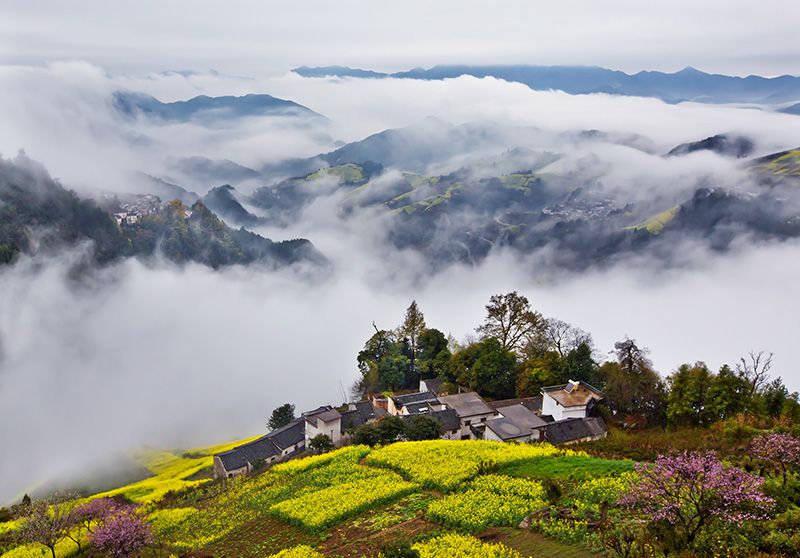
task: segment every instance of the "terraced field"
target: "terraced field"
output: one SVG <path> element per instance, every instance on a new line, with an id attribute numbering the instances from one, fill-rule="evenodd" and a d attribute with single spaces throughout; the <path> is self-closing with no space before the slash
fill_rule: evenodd
<path id="1" fill-rule="evenodd" d="M 475 556 L 500 557 L 535 556 L 590 556 L 582 538 L 587 533 L 585 523 L 565 538 L 562 523 L 551 525 L 547 519 L 538 520 L 536 531 L 516 528 L 521 519 L 532 513 L 548 513 L 549 505 L 541 480 L 563 479 L 565 488 L 575 487 L 575 496 L 568 502 L 577 510 L 597 510 L 597 498 L 607 498 L 621 489 L 614 477 L 631 468 L 631 462 L 594 459 L 584 454 L 543 444 L 519 445 L 480 441 L 401 442 L 373 450 L 365 446 L 351 446 L 327 454 L 290 461 L 249 477 L 217 481 L 195 478 L 212 464 L 210 454 L 242 442 L 181 453 L 151 452 L 142 456 L 154 476 L 103 494 L 123 496 L 142 505 L 142 512 L 156 533 L 159 543 L 153 556 L 262 557 L 284 552 L 279 556 L 331 556 L 348 557 L 377 556 L 384 548 L 413 544 L 419 555 L 433 558 L 465 552 Z M 37 547 L 19 547 L 2 554 L 3 558 L 25 558 L 40 555 Z M 65 542 L 58 550 L 58 558 L 77 556 L 75 544 Z M 555 538 L 543 538 L 542 532 L 551 532 Z M 586 471 L 576 477 L 575 470 Z"/>

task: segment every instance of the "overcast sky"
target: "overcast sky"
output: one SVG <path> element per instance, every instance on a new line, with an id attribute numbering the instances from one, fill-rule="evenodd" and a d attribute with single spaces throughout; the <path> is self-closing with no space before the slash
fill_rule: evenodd
<path id="1" fill-rule="evenodd" d="M 24 2 L 0 1 L 0 64 L 39 64 L 53 60 L 85 59 L 114 72 L 149 72 L 170 69 L 207 69 L 261 76 L 282 72 L 294 66 L 340 64 L 389 70 L 446 63 L 502 63 L 598 65 L 628 71 L 651 69 L 674 71 L 690 65 L 706 71 L 743 75 L 800 74 L 800 40 L 796 31 L 800 22 L 800 3 L 795 0 L 717 0 L 713 1 L 681 0 L 643 2 L 639 0 L 543 0 L 535 1 L 412 0 L 372 2 L 315 0 L 298 2 L 178 0 L 169 2 L 153 0 L 122 1 L 86 0 L 79 3 L 50 0 L 28 0 Z"/>

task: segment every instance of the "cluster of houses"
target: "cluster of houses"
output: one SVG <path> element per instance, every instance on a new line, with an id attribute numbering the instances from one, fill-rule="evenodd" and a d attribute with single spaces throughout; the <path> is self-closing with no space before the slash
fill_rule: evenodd
<path id="1" fill-rule="evenodd" d="M 281 461 L 305 450 L 311 439 L 320 434 L 327 435 L 336 447 L 349 442 L 351 434 L 361 425 L 378 421 L 389 414 L 405 419 L 420 415 L 430 416 L 440 423 L 441 439 L 460 440 L 480 439 L 518 443 L 545 441 L 555 444 L 569 444 L 598 439 L 607 435 L 607 427 L 596 411 L 596 404 L 603 399 L 603 393 L 583 381 L 570 381 L 566 384 L 542 388 L 540 396 L 486 402 L 477 392 L 456 388 L 454 394 L 446 391 L 447 384 L 439 379 L 422 380 L 417 392 L 375 397 L 338 408 L 327 405 L 304 413 L 286 426 L 276 429 L 255 440 L 214 456 L 214 473 L 217 478 L 227 478 L 251 472 L 256 467 Z"/>
<path id="2" fill-rule="evenodd" d="M 142 217 L 156 213 L 160 210 L 162 203 L 159 197 L 151 194 L 138 194 L 131 195 L 118 203 L 117 211 L 112 213 L 118 225 L 132 225 L 138 223 Z"/>

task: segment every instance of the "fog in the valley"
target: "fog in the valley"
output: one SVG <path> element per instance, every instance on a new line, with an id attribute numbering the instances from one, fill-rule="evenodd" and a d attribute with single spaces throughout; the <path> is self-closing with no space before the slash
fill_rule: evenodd
<path id="1" fill-rule="evenodd" d="M 537 310 L 591 331 L 600 357 L 627 335 L 649 348 L 657 369 L 665 375 L 682 363 L 702 360 L 715 368 L 756 348 L 775 352 L 775 370 L 792 390 L 800 389 L 800 352 L 796 340 L 800 318 L 800 245 L 794 242 L 775 243 L 751 242 L 744 236 L 725 254 L 710 252 L 702 241 L 681 240 L 665 262 L 644 256 L 624 257 L 605 267 L 572 274 L 546 264 L 553 258 L 547 249 L 525 256 L 498 250 L 476 265 L 455 264 L 432 271 L 415 252 L 394 250 L 386 240 L 387 216 L 375 210 L 343 215 L 337 193 L 315 199 L 290 226 L 260 225 L 254 230 L 274 239 L 307 237 L 332 263 L 322 274 L 292 268 L 276 271 L 240 266 L 216 271 L 200 266 L 131 260 L 76 275 L 75 265 L 91 247 L 86 245 L 56 257 L 23 257 L 11 267 L 0 268 L 0 436 L 0 504 L 45 480 L 77 471 L 113 455 L 144 446 L 183 448 L 260 433 L 272 409 L 289 400 L 300 410 L 326 403 L 339 404 L 357 376 L 356 355 L 374 329 L 396 327 L 411 299 L 417 299 L 429 325 L 463 340 L 482 321 L 484 306 L 492 294 L 516 290 L 528 296 Z M 640 201 L 653 200 L 654 212 L 702 183 L 750 189 L 741 161 L 703 152 L 675 159 L 662 157 L 673 146 L 719 133 L 745 134 L 755 142 L 757 156 L 797 146 L 798 117 L 744 107 L 662 103 L 658 100 L 531 91 L 523 85 L 469 77 L 433 82 L 406 80 L 305 79 L 292 74 L 262 79 L 217 74 L 113 75 L 82 61 L 40 66 L 0 66 L 0 153 L 7 158 L 22 148 L 65 185 L 83 194 L 138 191 L 131 173 L 139 171 L 169 179 L 202 195 L 218 184 L 187 176 L 173 163 L 189 156 L 228 160 L 258 170 L 290 158 L 308 158 L 389 128 L 415 126 L 419 145 L 435 144 L 443 127 L 479 123 L 491 132 L 465 147 L 426 164 L 426 171 L 442 173 L 465 166 L 480 175 L 482 161 L 496 161 L 522 141 L 535 158 L 549 151 L 567 154 L 548 170 L 590 163 L 609 192 Z M 115 112 L 111 94 L 120 89 L 149 93 L 166 102 L 198 95 L 265 93 L 297 102 L 327 117 L 327 121 L 265 116 L 214 123 L 163 123 L 125 117 Z M 610 133 L 611 140 L 585 141 L 576 133 L 590 128 Z M 234 186 L 246 194 L 268 179 L 258 177 Z M 387 168 L 385 176 L 407 169 Z"/>

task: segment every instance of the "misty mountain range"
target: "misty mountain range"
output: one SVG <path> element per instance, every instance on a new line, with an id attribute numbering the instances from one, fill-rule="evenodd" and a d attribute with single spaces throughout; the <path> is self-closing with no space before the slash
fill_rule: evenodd
<path id="1" fill-rule="evenodd" d="M 263 225 L 293 227 L 316 200 L 332 198 L 342 219 L 381 214 L 381 229 L 392 248 L 421 252 L 434 268 L 456 262 L 479 263 L 491 250 L 506 247 L 525 255 L 547 249 L 550 262 L 558 268 L 582 269 L 594 265 L 605 265 L 626 254 L 666 254 L 678 249 L 682 240 L 702 241 L 715 250 L 725 251 L 737 238 L 782 239 L 800 236 L 799 151 L 788 151 L 752 160 L 755 144 L 746 136 L 722 134 L 678 145 L 662 154 L 643 136 L 589 130 L 560 133 L 554 136 L 535 128 L 516 127 L 484 122 L 456 126 L 431 118 L 418 125 L 384 131 L 310 158 L 284 162 L 283 172 L 295 171 L 296 177 L 274 181 L 269 175 L 228 161 L 194 160 L 193 170 L 208 169 L 206 183 L 225 182 L 198 198 L 227 222 L 248 227 Z M 721 182 L 702 175 L 684 177 L 681 184 L 646 186 L 647 194 L 609 182 L 607 164 L 592 152 L 609 148 L 631 150 L 662 161 L 707 152 L 729 158 L 743 171 L 746 181 Z M 263 184 L 251 192 L 236 189 L 235 184 L 254 180 Z"/>
<path id="2" fill-rule="evenodd" d="M 711 74 L 689 67 L 674 73 L 654 71 L 641 71 L 634 74 L 592 66 L 551 66 L 517 65 L 480 66 L 472 65 L 438 65 L 430 68 L 416 68 L 407 71 L 388 73 L 338 66 L 294 68 L 294 72 L 305 77 L 327 77 L 388 78 L 430 80 L 440 80 L 467 75 L 480 78 L 491 77 L 524 84 L 535 90 L 559 90 L 572 94 L 604 93 L 616 95 L 655 97 L 670 103 L 689 101 L 709 103 L 752 103 L 777 104 L 800 101 L 800 77 L 785 75 L 772 78 L 751 75 L 744 77 Z"/>
<path id="3" fill-rule="evenodd" d="M 548 248 L 557 267 L 581 268 L 606 263 L 625 253 L 664 252 L 686 238 L 707 241 L 711 248 L 723 251 L 742 234 L 762 239 L 800 236 L 799 151 L 785 152 L 744 164 L 754 189 L 742 189 L 742 185 L 708 182 L 705 178 L 687 179 L 687 184 L 643 198 L 606 187 L 602 162 L 590 156 L 572 162 L 569 152 L 539 151 L 516 145 L 494 157 L 471 158 L 461 167 L 442 174 L 425 174 L 423 170 L 436 159 L 445 160 L 460 152 L 472 152 L 500 140 L 503 131 L 495 126 L 471 124 L 456 126 L 440 124 L 432 134 L 430 127 L 388 130 L 313 159 L 331 164 L 324 169 L 257 189 L 247 201 L 264 211 L 268 222 L 289 224 L 299 217 L 301 210 L 320 196 L 338 195 L 340 212 L 347 214 L 380 207 L 387 214 L 388 237 L 395 248 L 421 250 L 435 266 L 457 261 L 478 262 L 496 247 L 510 247 L 524 254 Z M 675 147 L 662 157 L 678 157 L 703 150 L 735 158 L 746 157 L 754 148 L 749 138 L 721 135 Z M 643 149 L 641 137 L 620 137 L 595 131 L 573 134 L 571 139 L 597 145 L 610 144 Z M 538 131 L 521 129 L 513 131 L 515 140 L 532 139 Z"/>
<path id="4" fill-rule="evenodd" d="M 51 178 L 43 167 L 20 154 L 15 160 L 0 159 L 0 263 L 10 263 L 21 253 L 57 254 L 61 250 L 91 241 L 94 259 L 99 263 L 108 263 L 128 257 L 150 258 L 160 256 L 176 263 L 196 262 L 215 268 L 235 264 L 258 264 L 270 267 L 279 267 L 301 262 L 323 265 L 325 260 L 306 239 L 275 242 L 246 230 L 230 228 L 199 200 L 186 207 L 179 199 L 162 204 L 158 198 L 148 199 L 149 208 L 131 209 L 116 197 L 98 202 L 80 197 Z"/>
<path id="5" fill-rule="evenodd" d="M 203 95 L 186 100 L 164 103 L 152 96 L 141 93 L 126 91 L 114 92 L 113 100 L 114 106 L 120 113 L 130 117 L 142 115 L 151 118 L 167 121 L 185 122 L 193 119 L 204 120 L 220 120 L 253 116 L 287 116 L 324 118 L 323 116 L 302 105 L 289 100 L 280 99 L 266 94 L 250 94 L 242 96 L 229 96 L 211 97 Z"/>

